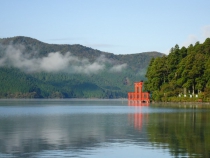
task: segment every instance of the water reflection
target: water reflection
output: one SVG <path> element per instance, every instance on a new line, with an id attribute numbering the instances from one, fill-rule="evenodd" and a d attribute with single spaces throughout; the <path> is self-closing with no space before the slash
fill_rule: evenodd
<path id="1" fill-rule="evenodd" d="M 65 157 L 63 156 L 72 157 L 131 157 L 140 156 L 146 153 L 153 157 L 159 154 L 161 158 L 170 156 L 177 157 L 210 157 L 210 127 L 209 123 L 210 117 L 210 110 L 206 110 L 191 108 L 192 109 L 170 108 L 170 112 L 166 106 L 160 106 L 144 104 L 129 104 L 118 101 L 116 104 L 112 102 L 108 102 L 106 107 L 106 101 L 101 106 L 98 101 L 96 105 L 88 101 L 86 105 L 84 101 L 75 107 L 76 103 L 70 106 L 67 101 L 65 106 L 57 105 L 53 102 L 53 107 L 48 105 L 46 106 L 39 105 L 39 107 L 35 106 L 5 107 L 0 107 L 0 157 Z M 105 150 L 113 155 L 104 155 Z M 147 154 L 145 157 L 149 157 Z"/>
<path id="2" fill-rule="evenodd" d="M 136 130 L 141 131 L 143 126 L 143 122 L 147 121 L 146 122 L 147 124 L 148 120 L 148 115 L 149 117 L 148 113 L 144 113 L 142 110 L 142 107 L 147 106 L 149 106 L 149 103 L 144 103 L 137 101 L 128 101 L 128 106 L 133 106 L 135 108 L 135 112 L 130 114 L 128 114 L 128 117 L 129 121 L 133 123 L 135 129 L 138 129 Z"/>
<path id="3" fill-rule="evenodd" d="M 140 106 L 138 107 L 143 106 L 148 106 L 151 104 L 149 103 L 144 103 L 140 101 L 136 100 L 128 100 L 128 106 Z"/>
<path id="4" fill-rule="evenodd" d="M 119 107 L 118 113 L 100 113 L 101 108 L 97 108 L 99 113 L 93 112 L 95 113 L 77 113 L 79 112 L 66 114 L 67 113 L 51 113 L 47 114 L 42 112 L 39 113 L 35 107 L 35 114 L 31 115 L 31 113 L 23 113 L 23 115 L 15 115 L 13 110 L 12 115 L 8 114 L 12 108 L 6 109 L 7 115 L 0 116 L 0 154 L 7 154 L 8 157 L 14 156 L 17 157 L 33 157 L 38 154 L 37 158 L 44 155 L 41 154 L 46 154 L 45 150 L 51 153 L 55 153 L 55 151 L 62 151 L 61 158 L 64 154 L 63 152 L 67 152 L 69 156 L 75 156 L 77 157 L 82 154 L 90 154 L 92 150 L 113 146 L 112 144 L 132 144 L 136 142 L 147 142 L 145 128 L 143 127 L 144 134 L 139 136 L 137 131 L 133 130 L 133 126 L 128 122 L 128 114 L 121 110 L 123 107 Z M 82 107 L 84 111 L 85 107 Z M 111 106 L 111 111 L 113 108 Z M 67 110 L 71 110 L 71 108 Z"/>
<path id="5" fill-rule="evenodd" d="M 209 111 L 198 111 L 194 110 L 194 111 L 187 112 L 165 113 L 156 113 L 150 114 L 150 119 L 149 124 L 147 128 L 149 141 L 152 142 L 155 147 L 160 147 L 165 148 L 165 144 L 170 151 L 171 155 L 178 157 L 182 156 L 193 157 L 210 157 L 210 143 L 209 145 L 210 137 L 210 127 L 209 125 L 210 115 Z"/>

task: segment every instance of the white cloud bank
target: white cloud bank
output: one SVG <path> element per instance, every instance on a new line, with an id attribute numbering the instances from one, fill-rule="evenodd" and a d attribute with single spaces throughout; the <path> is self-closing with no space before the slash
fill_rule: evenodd
<path id="1" fill-rule="evenodd" d="M 208 26 L 204 26 L 202 29 L 203 37 L 205 38 L 209 38 L 210 36 L 210 25 L 206 25 Z"/>
<path id="2" fill-rule="evenodd" d="M 120 72 L 127 67 L 127 64 L 123 64 L 119 65 L 116 65 L 111 68 L 110 71 L 115 72 Z"/>
<path id="3" fill-rule="evenodd" d="M 205 40 L 205 39 L 210 37 L 210 25 L 207 25 L 201 28 L 201 33 L 200 35 L 196 35 L 192 34 L 188 36 L 186 40 L 183 42 L 182 46 L 188 47 L 190 44 L 194 44 L 198 41 L 202 42 L 202 44 Z"/>
<path id="4" fill-rule="evenodd" d="M 83 73 L 88 74 L 97 73 L 105 69 L 107 63 L 113 63 L 104 57 L 106 56 L 101 56 L 98 58 L 93 62 L 91 62 L 87 59 L 86 58 L 80 59 L 78 57 L 74 56 L 69 52 L 62 54 L 59 52 L 52 52 L 47 55 L 48 56 L 42 57 L 43 58 L 39 57 L 32 56 L 26 53 L 22 53 L 24 52 L 24 47 L 22 46 L 8 46 L 3 54 L 0 55 L 0 66 L 8 66 L 18 68 L 26 72 L 42 72 L 40 71 L 49 72 L 57 72 L 78 73 Z M 116 65 L 112 64 L 114 65 L 108 70 L 111 72 L 119 72 L 126 68 L 127 64 Z M 37 52 L 32 53 L 36 55 Z"/>

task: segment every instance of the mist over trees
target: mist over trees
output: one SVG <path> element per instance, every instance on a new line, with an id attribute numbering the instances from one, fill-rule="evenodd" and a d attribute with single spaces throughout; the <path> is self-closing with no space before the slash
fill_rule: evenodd
<path id="1" fill-rule="evenodd" d="M 153 52 L 140 53 L 134 54 L 120 55 L 104 52 L 77 44 L 73 45 L 66 45 L 48 44 L 29 37 L 18 36 L 18 37 L 0 39 L 0 98 L 127 98 L 127 92 L 133 90 L 133 83 L 140 80 L 144 80 L 147 67 L 150 60 L 159 56 L 163 56 L 163 53 Z"/>
<path id="2" fill-rule="evenodd" d="M 210 38 L 207 38 L 204 43 L 195 42 L 195 45 L 189 45 L 188 48 L 183 47 L 181 48 L 177 45 L 171 48 L 170 52 L 168 56 L 159 57 L 151 60 L 145 76 L 149 79 L 145 83 L 145 89 L 152 93 L 152 99 L 155 101 L 210 101 Z"/>

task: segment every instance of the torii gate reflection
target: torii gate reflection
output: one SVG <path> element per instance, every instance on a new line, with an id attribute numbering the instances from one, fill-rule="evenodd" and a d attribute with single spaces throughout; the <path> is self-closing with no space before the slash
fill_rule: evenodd
<path id="1" fill-rule="evenodd" d="M 143 103 L 136 101 L 128 101 L 128 106 L 134 106 L 135 108 L 135 112 L 131 114 L 128 114 L 129 123 L 130 122 L 135 126 L 133 127 L 139 131 L 143 130 L 142 129 L 143 123 L 144 120 L 142 119 L 147 119 L 145 120 L 147 124 L 148 120 L 148 116 L 149 117 L 148 113 L 142 113 L 142 107 L 149 106 L 149 103 Z"/>

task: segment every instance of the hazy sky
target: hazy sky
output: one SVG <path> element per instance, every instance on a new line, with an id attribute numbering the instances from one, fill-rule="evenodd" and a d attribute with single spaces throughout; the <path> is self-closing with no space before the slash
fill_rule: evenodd
<path id="1" fill-rule="evenodd" d="M 143 0 L 58 0 L 0 0 L 0 38 L 19 36 L 26 36 L 34 38 L 47 43 L 66 44 L 79 44 L 103 51 L 110 52 L 116 54 L 130 54 L 151 51 L 158 51 L 164 53 L 168 53 L 169 49 L 176 44 L 182 45 L 188 45 L 197 41 L 203 42 L 205 38 L 210 37 L 210 0 Z"/>

